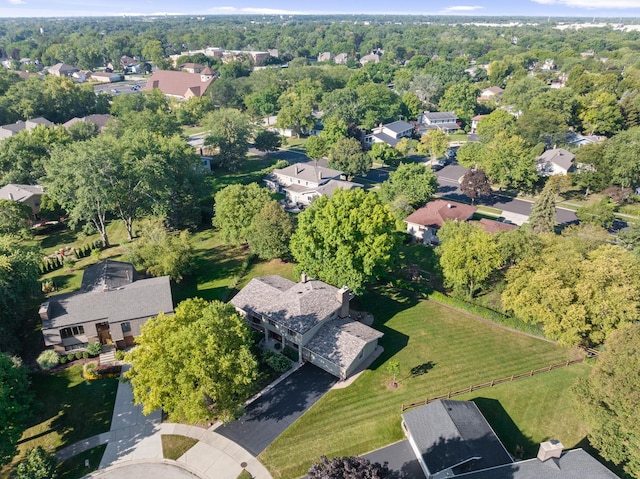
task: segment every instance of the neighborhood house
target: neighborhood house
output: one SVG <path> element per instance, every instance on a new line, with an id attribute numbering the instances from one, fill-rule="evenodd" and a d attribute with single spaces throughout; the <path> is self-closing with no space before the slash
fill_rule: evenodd
<path id="1" fill-rule="evenodd" d="M 331 197 L 334 191 L 339 188 L 349 190 L 363 186 L 357 183 L 341 180 L 343 172 L 318 165 L 316 161 L 306 163 L 297 163 L 282 169 L 275 169 L 265 181 L 268 187 L 275 191 L 284 193 L 288 203 L 308 206 L 316 198 L 322 196 Z"/>
<path id="2" fill-rule="evenodd" d="M 132 264 L 117 261 L 107 260 L 87 268 L 84 272 L 80 291 L 53 296 L 41 305 L 39 312 L 42 323 L 42 331 L 46 346 L 51 346 L 60 354 L 71 351 L 84 350 L 90 342 L 98 342 L 104 345 L 115 345 L 118 349 L 133 346 L 135 337 L 140 336 L 140 327 L 150 318 L 156 316 L 161 312 L 171 315 L 174 311 L 169 276 L 138 280 Z"/>
<path id="3" fill-rule="evenodd" d="M 372 328 L 350 318 L 349 303 L 353 296 L 349 289 L 345 286 L 339 289 L 320 281 L 308 278 L 303 274 L 300 282 L 296 283 L 277 275 L 254 278 L 231 300 L 231 304 L 243 315 L 252 328 L 263 333 L 267 344 L 272 344 L 279 348 L 289 347 L 297 351 L 300 362 L 307 361 L 342 379 L 347 378 L 373 354 L 377 347 L 378 340 L 384 334 Z"/>
<path id="4" fill-rule="evenodd" d="M 455 477 L 467 479 L 570 479 L 579 478 L 602 479 L 614 479 L 618 477 L 583 450 L 579 449 L 563 452 L 563 445 L 558 441 L 552 440 L 541 443 L 537 458 L 515 462 L 473 401 L 437 400 L 402 414 L 402 428 L 427 479 L 441 479 Z"/>
<path id="5" fill-rule="evenodd" d="M 42 186 L 38 185 L 7 184 L 0 189 L 0 199 L 15 201 L 26 205 L 30 207 L 34 215 L 37 215 L 40 211 L 41 200 L 44 193 Z"/>
<path id="6" fill-rule="evenodd" d="M 447 220 L 462 221 L 466 221 L 472 217 L 476 210 L 474 206 L 468 205 L 461 203 L 440 199 L 436 199 L 428 203 L 423 207 L 415 211 L 403 220 L 407 225 L 407 231 L 415 240 L 428 244 L 439 244 L 437 232 Z"/>
<path id="7" fill-rule="evenodd" d="M 420 136 L 431 130 L 439 129 L 445 133 L 454 133 L 460 129 L 460 125 L 458 125 L 458 119 L 455 112 L 424 112 L 418 115 L 417 121 L 416 132 Z"/>
<path id="8" fill-rule="evenodd" d="M 157 70 L 151 75 L 142 91 L 151 91 L 156 88 L 160 90 L 164 95 L 182 100 L 187 100 L 193 97 L 202 97 L 208 87 L 214 79 L 214 75 L 210 68 L 207 67 L 199 73 L 191 73 L 180 71 Z"/>
<path id="9" fill-rule="evenodd" d="M 402 138 L 412 138 L 413 126 L 406 122 L 400 120 L 374 128 L 371 134 L 364 136 L 364 143 L 370 147 L 373 143 L 385 143 L 394 148 Z"/>
<path id="10" fill-rule="evenodd" d="M 555 148 L 546 151 L 537 158 L 537 163 L 536 167 L 538 172 L 541 176 L 565 175 L 573 169 L 575 156 L 574 154 L 562 148 Z"/>

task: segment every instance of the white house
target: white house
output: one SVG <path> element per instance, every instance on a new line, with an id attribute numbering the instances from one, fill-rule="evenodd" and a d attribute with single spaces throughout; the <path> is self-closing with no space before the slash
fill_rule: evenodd
<path id="1" fill-rule="evenodd" d="M 364 137 L 364 143 L 369 147 L 375 143 L 385 143 L 392 147 L 393 147 L 403 138 L 411 138 L 413 131 L 413 126 L 405 121 L 400 120 L 385 125 L 381 125 L 373 129 L 372 133 Z"/>
<path id="2" fill-rule="evenodd" d="M 457 116 L 454 112 L 427 112 L 425 111 L 418 116 L 417 121 L 417 125 L 416 129 L 419 136 L 430 130 L 439 129 L 446 133 L 454 133 L 460 129 Z"/>
<path id="3" fill-rule="evenodd" d="M 554 148 L 546 151 L 538 157 L 536 168 L 539 174 L 542 176 L 565 175 L 574 168 L 573 162 L 574 164 L 575 155 L 572 153 L 562 148 Z"/>
<path id="4" fill-rule="evenodd" d="M 283 169 L 275 169 L 265 181 L 270 189 L 285 193 L 288 202 L 308 207 L 315 198 L 322 196 L 331 197 L 334 191 L 340 188 L 349 190 L 363 185 L 341 179 L 343 172 L 318 165 L 317 162 L 295 163 Z"/>

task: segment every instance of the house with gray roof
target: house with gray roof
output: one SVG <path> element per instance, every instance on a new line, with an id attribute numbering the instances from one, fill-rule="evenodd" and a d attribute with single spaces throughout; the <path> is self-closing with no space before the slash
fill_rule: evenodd
<path id="1" fill-rule="evenodd" d="M 133 266 L 129 263 L 107 260 L 87 268 L 84 272 L 80 291 L 52 296 L 39 309 L 45 345 L 50 346 L 60 354 L 84 350 L 91 342 L 99 342 L 104 345 L 114 345 L 120 349 L 134 345 L 134 337 L 140 336 L 140 327 L 150 318 L 156 316 L 161 312 L 173 314 L 173 302 L 169 276 L 138 280 Z"/>
<path id="2" fill-rule="evenodd" d="M 384 335 L 375 329 L 353 320 L 349 316 L 349 303 L 353 296 L 349 289 L 345 286 L 339 289 L 324 282 L 308 278 L 303 274 L 301 281 L 297 283 L 276 275 L 252 279 L 230 302 L 246 320 L 252 328 L 264 334 L 266 343 L 277 342 L 282 350 L 286 347 L 296 350 L 301 361 L 308 361 L 338 377 L 344 379 L 354 372 L 376 350 L 378 339 Z"/>
<path id="3" fill-rule="evenodd" d="M 44 124 L 45 128 L 53 125 L 52 122 L 43 117 L 36 117 L 38 118 L 29 119 L 25 121 L 20 120 L 14 123 L 4 125 L 0 126 L 0 140 L 13 136 L 24 130 L 30 130 Z"/>
<path id="4" fill-rule="evenodd" d="M 417 120 L 416 131 L 418 135 L 422 135 L 431 130 L 439 129 L 446 133 L 454 133 L 460 129 L 460 125 L 458 123 L 458 118 L 455 112 L 429 112 L 425 111 L 418 116 Z"/>
<path id="5" fill-rule="evenodd" d="M 60 77 L 65 76 L 71 76 L 76 72 L 80 71 L 80 68 L 62 63 L 58 63 L 46 69 L 49 74 Z"/>
<path id="6" fill-rule="evenodd" d="M 438 400 L 402 414 L 402 427 L 414 452 L 426 479 L 460 478 L 469 479 L 578 479 L 586 478 L 595 479 L 614 479 L 619 478 L 582 449 L 563 451 L 563 444 L 556 440 L 551 440 L 541 443 L 537 458 L 515 462 L 473 401 Z"/>
<path id="7" fill-rule="evenodd" d="M 41 201 L 44 190 L 42 186 L 38 185 L 8 184 L 0 188 L 0 199 L 4 199 L 18 202 L 26 205 L 30 207 L 34 215 L 38 214 L 40 210 Z"/>
<path id="8" fill-rule="evenodd" d="M 541 176 L 565 175 L 574 168 L 574 164 L 575 155 L 563 148 L 557 148 L 555 147 L 546 151 L 541 155 L 537 159 L 536 169 Z"/>
<path id="9" fill-rule="evenodd" d="M 398 142 L 403 138 L 411 138 L 413 133 L 413 126 L 407 122 L 400 120 L 384 125 L 382 124 L 372 130 L 372 133 L 364 137 L 364 143 L 369 147 L 375 143 L 385 143 L 394 148 Z"/>
<path id="10" fill-rule="evenodd" d="M 322 166 L 315 162 L 295 163 L 282 169 L 275 170 L 264 180 L 268 187 L 274 191 L 284 193 L 288 202 L 302 206 L 309 206 L 313 200 L 321 196 L 331 197 L 338 188 L 349 190 L 363 186 L 358 183 L 343 180 L 341 171 Z"/>

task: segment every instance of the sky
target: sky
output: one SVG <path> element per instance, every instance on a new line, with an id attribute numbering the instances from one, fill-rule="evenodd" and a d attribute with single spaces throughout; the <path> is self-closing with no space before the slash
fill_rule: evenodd
<path id="1" fill-rule="evenodd" d="M 322 0 L 318 1 L 280 0 L 259 1 L 255 0 L 185 0 L 181 2 L 173 0 L 0 0 L 0 17 L 49 17 L 82 16 L 183 14 L 187 15 L 248 14 L 273 14 L 284 15 L 307 14 L 346 14 L 359 13 L 384 14 L 465 15 L 501 16 L 569 16 L 592 17 L 640 17 L 640 0 L 450 0 L 444 1 L 428 0 L 420 2 L 406 1 L 399 4 L 385 0 Z"/>

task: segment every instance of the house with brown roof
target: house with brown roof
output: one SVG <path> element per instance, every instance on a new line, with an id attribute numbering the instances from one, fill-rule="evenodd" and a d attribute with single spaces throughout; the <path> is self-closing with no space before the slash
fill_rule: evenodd
<path id="1" fill-rule="evenodd" d="M 174 311 L 169 276 L 138 280 L 132 264 L 106 260 L 87 268 L 84 272 L 80 291 L 52 296 L 40 306 L 39 313 L 42 323 L 42 332 L 46 346 L 52 346 L 59 354 L 86 349 L 89 343 L 99 342 L 103 345 L 115 345 L 118 349 L 133 346 L 135 337 L 140 335 L 140 328 L 149 318 L 157 316 L 161 312 L 171 315 Z"/>
<path id="2" fill-rule="evenodd" d="M 518 226 L 514 224 L 507 223 L 503 221 L 499 221 L 493 220 L 487 218 L 483 218 L 476 222 L 472 222 L 479 225 L 488 233 L 492 233 L 507 232 L 518 228 Z"/>
<path id="3" fill-rule="evenodd" d="M 478 98 L 478 102 L 495 101 L 500 100 L 503 94 L 504 90 L 497 86 L 491 86 L 481 91 L 480 95 Z"/>
<path id="4" fill-rule="evenodd" d="M 214 81 L 214 74 L 207 66 L 201 73 L 191 73 L 180 71 L 158 70 L 153 73 L 142 90 L 146 92 L 158 88 L 164 95 L 182 100 L 186 100 L 192 97 L 202 97 L 205 93 L 207 88 Z"/>
<path id="5" fill-rule="evenodd" d="M 62 125 L 64 128 L 68 128 L 73 125 L 80 122 L 83 123 L 89 122 L 95 124 L 98 128 L 99 131 L 102 131 L 105 126 L 110 119 L 113 118 L 111 114 L 93 114 L 83 117 L 75 117 L 70 120 L 66 122 Z"/>
<path id="6" fill-rule="evenodd" d="M 407 232 L 417 241 L 433 245 L 439 243 L 437 232 L 447 220 L 463 222 L 468 220 L 472 217 L 476 210 L 474 206 L 442 199 L 435 199 L 415 211 L 403 220 L 407 225 Z"/>
<path id="7" fill-rule="evenodd" d="M 309 278 L 304 273 L 300 282 L 296 283 L 280 276 L 266 276 L 252 279 L 230 302 L 246 320 L 253 329 L 263 333 L 267 344 L 277 344 L 279 349 L 290 348 L 298 352 L 300 362 L 307 361 L 342 379 L 346 378 L 368 361 L 377 349 L 377 344 L 383 333 L 350 318 L 350 301 L 353 297 L 348 287 L 337 288 L 321 281 Z"/>
<path id="8" fill-rule="evenodd" d="M 72 76 L 76 72 L 80 71 L 80 68 L 62 63 L 59 63 L 47 68 L 48 73 L 52 75 L 60 77 L 65 76 Z"/>
<path id="9" fill-rule="evenodd" d="M 178 69 L 190 73 L 198 73 L 198 74 L 204 71 L 204 70 L 209 67 L 191 62 L 189 62 L 179 66 Z"/>

